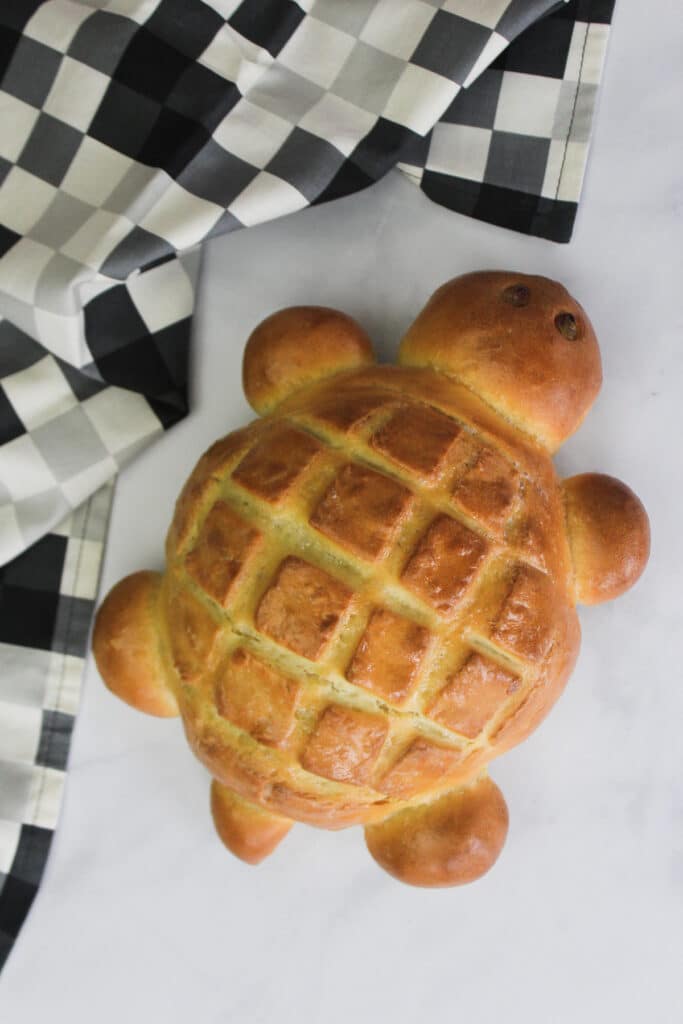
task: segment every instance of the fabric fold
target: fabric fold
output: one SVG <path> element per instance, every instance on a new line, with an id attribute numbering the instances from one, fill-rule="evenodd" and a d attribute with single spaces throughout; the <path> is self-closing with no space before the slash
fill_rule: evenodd
<path id="1" fill-rule="evenodd" d="M 35 895 L 56 826 L 115 476 L 140 451 L 186 414 L 190 338 L 201 243 L 211 238 L 360 191 L 397 166 L 433 200 L 460 213 L 561 242 L 572 236 L 614 0 L 356 0 L 106 0 L 24 0 L 0 5 L 0 641 L 0 963 L 7 955 Z"/>

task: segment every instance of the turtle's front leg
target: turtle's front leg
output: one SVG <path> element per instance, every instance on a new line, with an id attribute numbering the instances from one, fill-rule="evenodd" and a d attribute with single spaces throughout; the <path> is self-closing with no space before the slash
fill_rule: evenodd
<path id="1" fill-rule="evenodd" d="M 565 498 L 567 526 L 575 577 L 575 596 L 577 601 L 586 605 L 596 604 L 617 597 L 635 583 L 642 573 L 648 560 L 650 545 L 649 521 L 643 505 L 634 493 L 623 483 L 609 476 L 595 473 L 586 473 L 564 480 L 562 485 Z"/>
<path id="2" fill-rule="evenodd" d="M 259 806 L 244 799 L 232 790 L 214 779 L 211 788 L 211 809 L 215 827 L 222 841 L 233 854 L 249 864 L 256 865 L 272 853 L 289 831 L 293 823 L 291 819 L 277 815 Z"/>
<path id="3" fill-rule="evenodd" d="M 389 873 L 404 883 L 426 887 L 453 886 L 473 881 L 482 875 L 493 865 L 503 846 L 508 831 L 508 813 L 505 801 L 498 786 L 485 774 L 468 786 L 456 789 L 429 803 L 409 807 L 378 823 L 367 826 L 365 830 L 366 843 L 373 858 Z"/>

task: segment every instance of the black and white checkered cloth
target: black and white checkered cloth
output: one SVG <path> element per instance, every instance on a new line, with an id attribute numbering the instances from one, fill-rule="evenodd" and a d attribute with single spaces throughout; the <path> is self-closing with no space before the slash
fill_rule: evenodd
<path id="1" fill-rule="evenodd" d="M 579 197 L 614 0 L 185 0 L 1 0 L 0 9 L 0 561 L 0 882 L 0 965 L 7 954 L 37 889 L 58 813 L 114 478 L 120 467 L 187 412 L 187 357 L 200 243 L 208 238 L 361 190 L 397 166 L 437 202 L 464 214 L 559 241 L 569 240 Z"/>

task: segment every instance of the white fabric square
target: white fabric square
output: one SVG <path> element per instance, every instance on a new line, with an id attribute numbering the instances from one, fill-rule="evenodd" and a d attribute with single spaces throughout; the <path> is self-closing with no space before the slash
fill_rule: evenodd
<path id="1" fill-rule="evenodd" d="M 28 433 L 0 446 L 0 477 L 13 500 L 17 501 L 56 487 L 56 481 L 49 467 Z"/>
<path id="2" fill-rule="evenodd" d="M 561 81 L 549 78 L 545 79 L 543 88 L 539 90 L 539 81 L 538 76 L 506 71 L 503 75 L 494 124 L 495 130 L 542 137 L 551 139 L 557 105 L 560 95 Z"/>
<path id="3" fill-rule="evenodd" d="M 211 7 L 226 20 L 231 16 L 240 5 L 243 0 L 211 0 Z"/>
<path id="4" fill-rule="evenodd" d="M 43 309 L 35 308 L 35 318 L 37 330 L 37 338 L 45 348 L 56 356 L 76 366 L 81 366 L 91 361 L 91 355 L 85 343 L 84 328 L 84 314 L 81 310 L 72 315 L 64 315 Z"/>
<path id="5" fill-rule="evenodd" d="M 308 205 L 306 198 L 295 188 L 282 179 L 265 171 L 261 171 L 240 194 L 228 209 L 245 226 L 252 226 L 302 209 Z"/>
<path id="6" fill-rule="evenodd" d="M 214 203 L 202 199 L 192 194 L 173 181 L 169 181 L 167 189 L 141 221 L 141 226 L 149 231 L 162 237 L 178 250 L 187 249 L 201 241 L 210 231 L 223 214 L 223 209 Z"/>
<path id="7" fill-rule="evenodd" d="M 3 760 L 30 763 L 34 761 L 39 745 L 42 723 L 42 714 L 40 709 L 19 704 L 2 701 L 0 705 L 0 750 Z"/>
<path id="8" fill-rule="evenodd" d="M 135 21 L 139 24 L 144 24 L 159 5 L 159 0 L 106 0 L 97 4 L 110 12 L 127 17 Z"/>
<path id="9" fill-rule="evenodd" d="M 563 165 L 566 144 L 564 139 L 551 141 L 548 152 L 546 162 L 546 168 L 541 193 L 542 197 L 555 199 L 559 185 L 559 180 Z"/>
<path id="10" fill-rule="evenodd" d="M 490 130 L 471 126 L 442 123 L 436 126 L 431 141 L 427 169 L 437 172 L 451 175 L 470 180 L 483 181 L 492 133 Z"/>
<path id="11" fill-rule="evenodd" d="M 0 873 L 5 874 L 9 874 L 19 842 L 21 827 L 20 823 L 6 820 L 0 818 Z"/>
<path id="12" fill-rule="evenodd" d="M 151 332 L 156 332 L 171 324 L 191 315 L 194 302 L 194 292 L 190 281 L 181 264 L 176 259 L 132 277 L 126 285 L 140 315 Z"/>
<path id="13" fill-rule="evenodd" d="M 144 398 L 140 395 L 110 386 L 98 394 L 84 401 L 82 407 L 95 429 L 100 439 L 110 453 L 115 454 L 144 438 L 148 438 L 162 431 L 160 422 Z"/>
<path id="14" fill-rule="evenodd" d="M 31 38 L 48 46 L 54 50 L 65 52 L 83 21 L 92 14 L 92 8 L 74 0 L 48 0 L 37 9 L 24 28 L 24 34 Z"/>
<path id="15" fill-rule="evenodd" d="M 132 222 L 121 215 L 113 214 L 105 210 L 95 210 L 86 222 L 62 247 L 60 251 L 75 260 L 95 270 L 99 269 L 113 250 L 129 233 L 133 226 Z"/>
<path id="16" fill-rule="evenodd" d="M 27 806 L 27 814 L 26 823 L 40 827 L 54 830 L 57 822 L 65 777 L 65 773 L 51 768 L 36 766 L 32 777 Z"/>
<path id="17" fill-rule="evenodd" d="M 461 17 L 489 28 L 494 29 L 505 11 L 510 5 L 510 0 L 447 0 L 443 5 L 444 10 L 455 14 Z"/>
<path id="18" fill-rule="evenodd" d="M 118 473 L 119 467 L 116 461 L 112 457 L 108 456 L 100 461 L 89 466 L 82 471 L 72 476 L 67 480 L 62 482 L 61 487 L 65 497 L 74 509 L 92 495 L 94 491 L 110 480 Z"/>
<path id="19" fill-rule="evenodd" d="M 344 155 L 348 156 L 373 127 L 377 119 L 374 115 L 331 93 L 326 93 L 314 107 L 306 113 L 299 123 L 299 127 L 329 142 Z"/>
<path id="20" fill-rule="evenodd" d="M 66 123 L 83 131 L 87 130 L 106 90 L 110 80 L 102 73 L 67 56 L 62 59 L 60 67 L 43 107 L 46 112 Z"/>
<path id="21" fill-rule="evenodd" d="M 459 90 L 456 84 L 441 76 L 421 67 L 411 64 L 406 67 L 392 93 L 384 113 L 385 117 L 409 128 L 419 134 L 426 134 L 439 119 L 450 104 Z"/>
<path id="22" fill-rule="evenodd" d="M 54 359 L 49 355 L 29 367 L 4 378 L 3 387 L 16 412 L 28 430 L 32 430 L 76 405 L 77 401 L 65 378 Z"/>
<path id="23" fill-rule="evenodd" d="M 78 538 L 70 538 L 68 542 L 60 586 L 60 593 L 66 595 L 79 598 L 92 600 L 96 595 L 97 584 L 102 551 L 102 544 L 96 541 Z"/>
<path id="24" fill-rule="evenodd" d="M 199 58 L 198 62 L 214 71 L 227 80 L 235 83 L 244 96 L 250 89 L 274 62 L 272 54 L 238 35 L 227 24 L 215 36 Z"/>
<path id="25" fill-rule="evenodd" d="M 509 44 L 507 40 L 496 32 L 492 32 L 479 57 L 467 76 L 462 87 L 468 88 L 498 56 Z"/>
<path id="26" fill-rule="evenodd" d="M 0 222 L 19 234 L 26 234 L 37 223 L 48 208 L 57 193 L 56 188 L 18 166 L 14 166 L 10 170 L 0 189 Z"/>
<path id="27" fill-rule="evenodd" d="M 2 128 L 0 135 L 0 157 L 13 163 L 18 159 L 39 116 L 40 111 L 5 92 L 0 89 L 0 121 Z"/>
<path id="28" fill-rule="evenodd" d="M 33 304 L 37 285 L 43 271 L 54 255 L 53 250 L 31 239 L 25 237 L 19 239 L 0 261 L 0 290 L 5 290 L 12 296 L 27 304 Z"/>
<path id="29" fill-rule="evenodd" d="M 0 564 L 4 564 L 24 548 L 24 539 L 19 527 L 14 506 L 9 504 L 0 505 Z"/>
<path id="30" fill-rule="evenodd" d="M 91 138 L 86 135 L 81 143 L 60 186 L 61 190 L 96 207 L 102 205 L 134 163 L 131 159 Z"/>
<path id="31" fill-rule="evenodd" d="M 214 132 L 214 139 L 227 151 L 257 168 L 265 167 L 289 136 L 292 130 L 289 122 L 243 99 L 232 110 Z"/>
<path id="32" fill-rule="evenodd" d="M 566 148 L 557 195 L 557 199 L 576 202 L 580 195 L 585 168 L 587 144 L 583 142 L 570 142 L 566 143 Z"/>
<path id="33" fill-rule="evenodd" d="M 588 28 L 582 63 L 580 79 L 584 84 L 599 84 L 606 50 L 609 32 L 609 26 L 602 24 L 591 24 Z"/>
<path id="34" fill-rule="evenodd" d="M 436 13 L 435 7 L 417 0 L 408 0 L 398 6 L 394 0 L 378 0 L 360 34 L 360 39 L 378 49 L 401 59 L 408 60 L 412 57 L 422 36 Z"/>
<path id="35" fill-rule="evenodd" d="M 279 63 L 323 88 L 329 88 L 341 70 L 355 44 L 355 38 L 310 16 L 302 21 L 293 35 L 277 57 Z"/>
<path id="36" fill-rule="evenodd" d="M 78 710 L 82 679 L 83 667 L 83 660 L 73 655 L 64 655 L 52 651 L 43 706 L 46 710 L 60 711 L 67 714 L 75 715 Z"/>

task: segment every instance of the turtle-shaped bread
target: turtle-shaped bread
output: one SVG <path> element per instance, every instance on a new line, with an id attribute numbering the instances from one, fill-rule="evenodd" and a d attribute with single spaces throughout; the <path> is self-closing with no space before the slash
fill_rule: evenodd
<path id="1" fill-rule="evenodd" d="M 211 803 L 217 832 L 236 856 L 255 864 L 274 849 L 296 820 L 333 830 L 361 822 L 370 853 L 382 867 L 404 882 L 425 886 L 458 884 L 479 877 L 495 860 L 505 839 L 509 814 L 500 791 L 487 775 L 487 762 L 527 737 L 561 694 L 577 656 L 580 632 L 575 603 L 598 604 L 634 584 L 649 557 L 649 522 L 640 501 L 622 482 L 593 472 L 559 481 L 549 456 L 580 424 L 601 387 L 600 351 L 585 311 L 562 286 L 543 277 L 487 271 L 455 278 L 436 292 L 401 342 L 397 366 L 377 365 L 364 329 L 343 313 L 320 307 L 286 308 L 264 321 L 249 338 L 244 357 L 245 395 L 262 418 L 218 441 L 202 456 L 181 493 L 167 539 L 167 571 L 134 573 L 115 586 L 99 609 L 93 641 L 97 664 L 108 687 L 133 706 L 157 716 L 182 715 L 189 744 L 213 776 Z"/>

